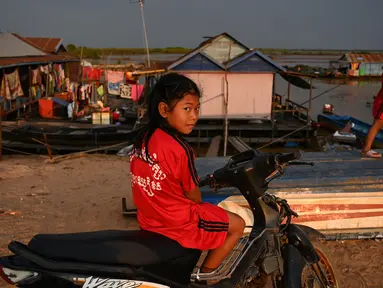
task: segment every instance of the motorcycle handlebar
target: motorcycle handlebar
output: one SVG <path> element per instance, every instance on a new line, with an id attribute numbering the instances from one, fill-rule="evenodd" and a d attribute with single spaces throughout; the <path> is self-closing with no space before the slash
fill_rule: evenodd
<path id="1" fill-rule="evenodd" d="M 214 183 L 214 179 L 213 175 L 207 175 L 205 178 L 201 179 L 198 185 L 200 187 L 208 186 L 212 186 Z"/>
<path id="2" fill-rule="evenodd" d="M 202 179 L 200 181 L 198 185 L 200 187 L 208 186 L 213 187 L 215 187 L 217 183 L 215 178 L 214 175 L 217 176 L 216 174 L 225 174 L 226 168 L 224 167 L 222 168 L 217 170 L 212 174 L 208 175 Z M 293 160 L 300 159 L 301 155 L 298 151 L 293 153 L 283 154 L 279 154 L 275 155 L 275 158 L 274 158 L 277 163 L 282 165 L 287 163 Z M 217 177 L 220 178 L 222 177 Z"/>

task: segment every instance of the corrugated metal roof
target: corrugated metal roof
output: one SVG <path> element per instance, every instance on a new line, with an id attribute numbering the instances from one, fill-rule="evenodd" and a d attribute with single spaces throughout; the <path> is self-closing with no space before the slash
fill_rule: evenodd
<path id="1" fill-rule="evenodd" d="M 28 44 L 17 37 L 9 33 L 1 33 L 0 31 L 0 58 L 9 57 L 35 56 L 42 56 L 47 54 L 44 52 Z"/>
<path id="2" fill-rule="evenodd" d="M 72 56 L 66 55 L 46 55 L 42 56 L 36 56 L 22 57 L 0 58 L 0 68 L 4 68 L 18 66 L 43 64 L 57 62 L 73 62 L 80 61 L 80 59 Z"/>
<path id="3" fill-rule="evenodd" d="M 63 39 L 61 38 L 46 38 L 28 37 L 22 37 L 27 41 L 33 43 L 34 45 L 38 47 L 43 51 L 47 53 L 52 53 L 50 54 L 56 53 L 63 41 Z"/>
<path id="4" fill-rule="evenodd" d="M 250 48 L 245 45 L 230 35 L 229 33 L 225 32 L 224 32 L 208 39 L 209 40 L 204 41 L 201 43 L 200 43 L 199 47 L 205 47 L 218 39 L 222 37 L 226 37 L 230 38 L 233 42 L 234 43 L 239 45 L 243 47 L 247 50 L 250 50 Z"/>
<path id="5" fill-rule="evenodd" d="M 343 60 L 347 60 L 348 62 L 355 63 L 383 63 L 383 54 L 379 53 L 362 54 L 358 53 L 347 53 L 340 59 Z"/>
<path id="6" fill-rule="evenodd" d="M 187 54 L 186 55 L 175 62 L 172 63 L 168 68 L 168 70 L 172 70 L 173 69 L 177 66 L 183 63 L 194 56 L 198 54 L 200 54 L 215 64 L 223 69 L 224 69 L 224 65 L 223 67 L 222 64 L 216 61 L 198 49 L 197 49 Z"/>
<path id="7" fill-rule="evenodd" d="M 197 47 L 188 53 L 182 56 L 173 62 L 168 68 L 168 70 L 170 70 L 181 63 L 189 59 L 198 53 L 202 54 L 206 57 L 213 61 L 220 66 L 223 67 L 219 61 L 217 61 L 210 56 L 205 53 L 202 52 L 205 48 L 212 44 L 213 42 L 218 40 L 223 37 L 227 37 L 233 41 L 233 43 L 243 47 L 244 49 L 249 50 L 251 50 L 246 46 L 244 45 L 226 32 L 224 32 L 209 39 L 203 42 Z"/>
<path id="8" fill-rule="evenodd" d="M 270 58 L 258 50 L 251 50 L 247 52 L 243 54 L 242 54 L 235 58 L 227 62 L 226 64 L 228 67 L 228 68 L 232 67 L 254 55 L 256 55 L 258 56 L 276 68 L 281 71 L 283 72 L 287 71 L 281 65 L 274 61 Z"/>

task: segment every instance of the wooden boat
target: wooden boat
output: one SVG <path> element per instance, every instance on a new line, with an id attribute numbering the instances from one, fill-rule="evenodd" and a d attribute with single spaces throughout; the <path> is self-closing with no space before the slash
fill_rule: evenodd
<path id="1" fill-rule="evenodd" d="M 365 139 L 371 126 L 371 125 L 355 118 L 350 116 L 343 116 L 332 114 L 319 114 L 317 119 L 321 126 L 324 126 L 334 131 L 343 130 L 349 122 L 351 125 L 351 132 L 361 139 Z M 383 133 L 381 130 L 375 138 L 374 142 L 374 146 L 378 148 L 383 148 Z"/>
<path id="2" fill-rule="evenodd" d="M 132 127 L 128 126 L 105 125 L 79 124 L 65 125 L 63 124 L 59 126 L 48 123 L 32 124 L 27 123 L 20 125 L 6 125 L 3 129 L 3 146 L 23 149 L 27 148 L 34 149 L 46 148 L 42 143 L 48 143 L 54 150 L 67 151 L 81 151 L 110 146 L 122 143 L 126 146 L 133 142 L 137 134 L 137 130 L 132 130 Z M 118 150 L 124 147 L 117 147 L 113 150 Z"/>
<path id="3" fill-rule="evenodd" d="M 330 238 L 364 237 L 363 235 L 376 235 L 367 237 L 383 237 L 383 162 L 378 160 L 361 158 L 358 150 L 353 151 L 329 152 L 301 152 L 302 160 L 315 162 L 315 166 L 293 166 L 288 168 L 283 176 L 269 184 L 269 192 L 287 200 L 293 209 L 298 212 L 299 217 L 293 219 L 293 223 L 305 225 L 318 229 Z M 216 194 L 205 187 L 201 192 L 204 200 L 240 215 L 245 219 L 247 225 L 251 225 L 253 221 L 253 216 L 243 196 L 235 189 L 231 188 Z M 228 159 L 227 157 L 212 157 L 208 158 L 197 158 L 196 163 L 198 174 L 202 177 L 225 165 Z"/>

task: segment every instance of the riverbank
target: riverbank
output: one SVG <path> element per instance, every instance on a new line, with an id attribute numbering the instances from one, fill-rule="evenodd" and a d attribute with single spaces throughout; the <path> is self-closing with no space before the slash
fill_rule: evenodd
<path id="1" fill-rule="evenodd" d="M 146 55 L 147 51 L 146 48 L 96 48 L 76 46 L 72 44 L 67 45 L 68 52 L 76 56 L 82 56 L 85 58 L 100 58 L 114 56 Z M 328 56 L 341 55 L 345 53 L 359 53 L 363 54 L 374 53 L 383 53 L 383 50 L 336 50 L 314 49 L 289 49 L 267 48 L 252 48 L 258 50 L 267 55 L 273 56 L 293 55 Z M 181 54 L 180 55 L 188 53 L 195 48 L 175 47 L 166 47 L 164 48 L 149 48 L 149 53 L 152 54 Z"/>
<path id="2" fill-rule="evenodd" d="M 0 183 L 1 187 L 0 196 L 0 227 L 2 227 L 0 234 L 0 255 L 8 254 L 7 246 L 10 241 L 15 240 L 27 243 L 32 236 L 38 233 L 58 233 L 88 231 L 104 229 L 137 229 L 138 225 L 135 219 L 123 217 L 121 211 L 121 198 L 129 195 L 130 183 L 128 159 L 115 156 L 92 155 L 83 158 L 68 160 L 53 165 L 47 164 L 40 157 L 4 156 L 0 164 Z M 382 240 L 366 240 L 364 241 L 337 241 L 323 243 L 332 255 L 336 265 L 342 274 L 340 287 L 345 288 L 383 287 L 383 260 L 381 256 L 383 252 Z M 0 287 L 8 287 L 4 283 L 0 281 Z"/>

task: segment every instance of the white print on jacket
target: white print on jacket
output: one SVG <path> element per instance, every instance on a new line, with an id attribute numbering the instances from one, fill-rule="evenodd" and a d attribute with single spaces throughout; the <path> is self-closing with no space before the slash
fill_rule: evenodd
<path id="1" fill-rule="evenodd" d="M 152 169 L 151 168 L 152 173 L 151 177 L 144 177 L 137 175 L 135 175 L 131 173 L 132 177 L 132 188 L 134 184 L 135 185 L 138 185 L 146 192 L 148 196 L 152 197 L 155 195 L 154 191 L 160 191 L 162 190 L 161 185 L 162 180 L 166 179 L 166 174 L 163 172 L 158 164 L 154 164 L 153 161 L 150 161 L 149 165 Z M 152 153 L 154 154 L 150 155 L 153 160 L 157 160 L 157 156 L 156 153 Z M 131 155 L 130 160 L 131 161 L 139 156 L 135 154 L 136 155 Z M 145 155 L 145 149 L 143 149 L 141 155 Z"/>

